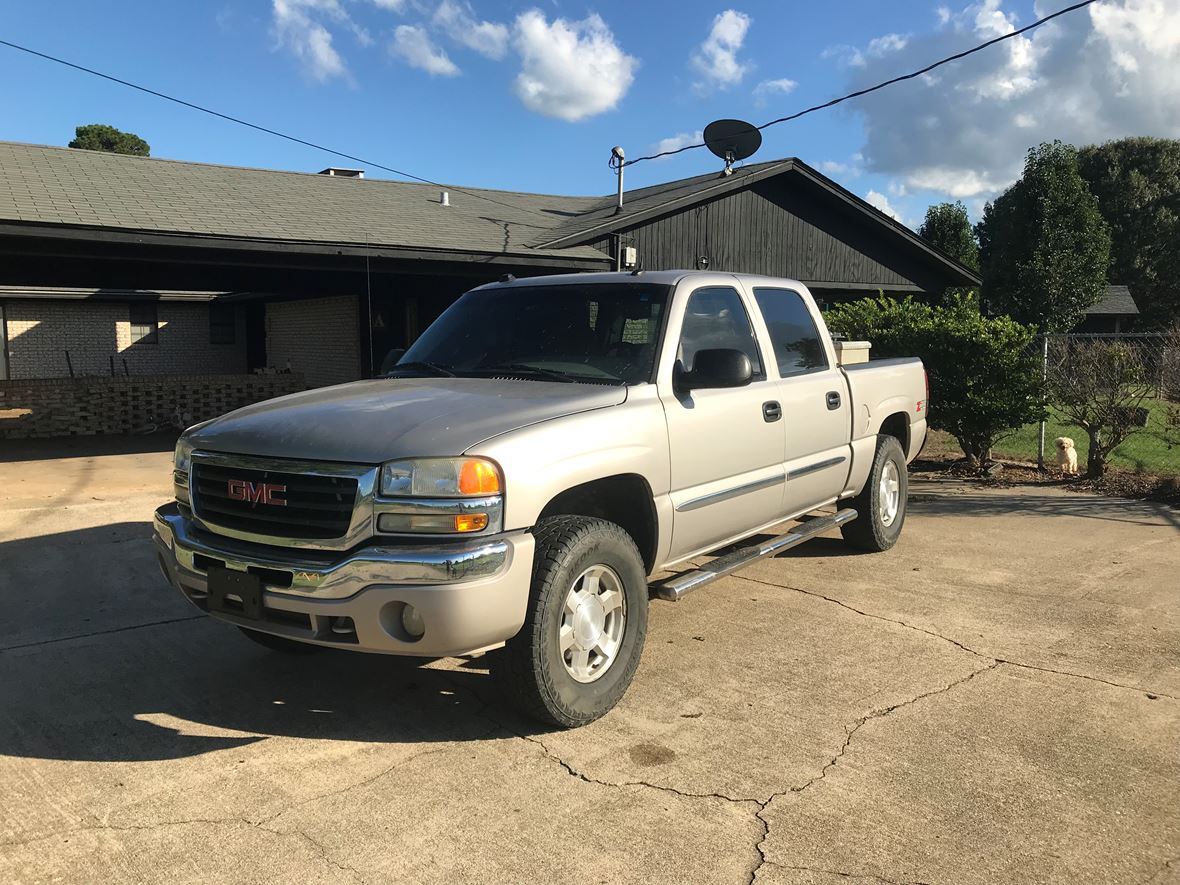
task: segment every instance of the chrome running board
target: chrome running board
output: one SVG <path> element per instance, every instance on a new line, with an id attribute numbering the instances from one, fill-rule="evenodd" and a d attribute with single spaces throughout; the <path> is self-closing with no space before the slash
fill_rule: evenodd
<path id="1" fill-rule="evenodd" d="M 744 547 L 713 560 L 699 569 L 679 575 L 653 586 L 656 595 L 661 599 L 678 602 L 689 592 L 736 571 L 760 559 L 771 556 L 792 548 L 816 536 L 857 518 L 857 510 L 849 508 L 840 510 L 832 516 L 810 519 L 798 526 L 790 532 L 771 539 L 761 544 Z"/>

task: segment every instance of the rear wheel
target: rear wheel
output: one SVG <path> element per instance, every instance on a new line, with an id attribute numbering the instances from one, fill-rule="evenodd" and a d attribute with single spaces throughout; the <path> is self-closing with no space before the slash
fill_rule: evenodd
<path id="1" fill-rule="evenodd" d="M 646 574 L 641 557 L 631 537 L 619 525 L 600 519 L 578 516 L 559 516 L 542 520 L 534 530 L 536 545 L 529 609 L 522 629 L 490 663 L 492 672 L 508 698 L 525 714 L 549 724 L 573 728 L 593 721 L 612 709 L 627 689 L 638 665 L 646 634 L 648 597 Z"/>
<path id="2" fill-rule="evenodd" d="M 872 467 L 864 488 L 849 504 L 859 513 L 857 519 L 843 525 L 841 531 L 845 541 L 857 548 L 872 552 L 882 552 L 894 546 L 901 532 L 905 518 L 908 486 L 905 455 L 897 438 L 879 434 Z"/>
<path id="3" fill-rule="evenodd" d="M 252 641 L 269 649 L 289 654 L 300 655 L 314 654 L 323 650 L 321 646 L 301 642 L 284 637 L 243 627 L 238 627 L 241 632 Z"/>

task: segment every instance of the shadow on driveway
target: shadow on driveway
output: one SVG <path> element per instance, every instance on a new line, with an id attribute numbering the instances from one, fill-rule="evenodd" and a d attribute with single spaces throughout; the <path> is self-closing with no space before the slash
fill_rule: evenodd
<path id="1" fill-rule="evenodd" d="M 98 761 L 135 761 L 174 759 L 252 743 L 269 736 L 394 743 L 477 740 L 487 736 L 499 721 L 518 732 L 531 730 L 528 725 L 502 714 L 482 658 L 445 670 L 426 666 L 431 660 L 326 650 L 313 655 L 287 655 L 261 648 L 230 626 L 202 615 L 167 584 L 159 571 L 147 523 L 121 523 L 0 544 L 0 586 L 5 587 L 7 629 L 0 633 L 0 754 L 28 758 Z"/>

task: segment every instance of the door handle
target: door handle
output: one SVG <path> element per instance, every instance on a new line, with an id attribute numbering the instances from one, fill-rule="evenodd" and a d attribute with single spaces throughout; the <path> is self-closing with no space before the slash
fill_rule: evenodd
<path id="1" fill-rule="evenodd" d="M 763 404 L 762 409 L 764 420 L 769 423 L 777 422 L 782 416 L 782 409 L 780 404 L 776 401 L 768 401 Z"/>
<path id="2" fill-rule="evenodd" d="M 838 410 L 841 404 L 841 397 L 839 392 L 832 391 L 826 394 L 826 402 L 828 410 Z"/>

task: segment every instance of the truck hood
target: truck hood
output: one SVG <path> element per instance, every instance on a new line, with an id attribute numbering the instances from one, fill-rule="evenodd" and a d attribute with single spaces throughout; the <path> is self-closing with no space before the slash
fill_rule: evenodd
<path id="1" fill-rule="evenodd" d="M 523 380 L 456 378 L 401 378 L 368 380 L 292 394 L 241 408 L 200 426 L 187 435 L 197 449 L 227 453 L 370 464 L 406 457 L 459 455 L 486 439 L 545 420 L 624 403 L 627 387 Z"/>

